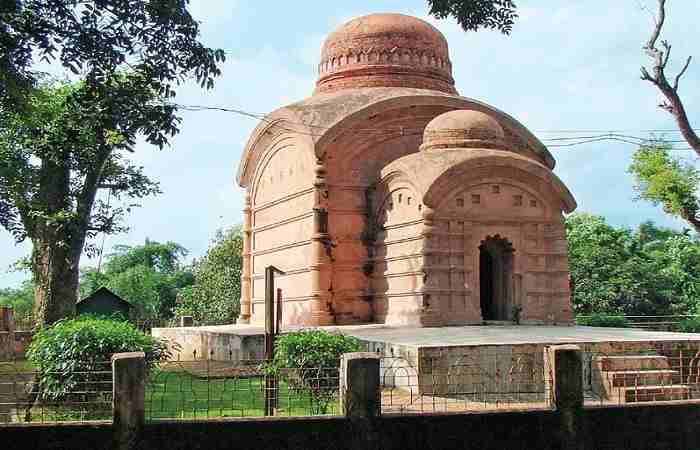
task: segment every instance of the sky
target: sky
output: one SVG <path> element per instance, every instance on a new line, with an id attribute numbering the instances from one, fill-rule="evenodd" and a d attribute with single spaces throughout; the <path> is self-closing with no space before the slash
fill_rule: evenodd
<path id="1" fill-rule="evenodd" d="M 652 85 L 639 79 L 640 66 L 649 62 L 641 49 L 651 30 L 654 0 L 519 0 L 519 17 L 509 37 L 493 31 L 465 32 L 453 21 L 430 18 L 426 0 L 302 0 L 295 2 L 255 2 L 247 0 L 191 0 L 191 11 L 201 23 L 203 43 L 227 51 L 227 59 L 213 89 L 206 92 L 191 82 L 179 88 L 176 103 L 234 108 L 261 114 L 312 95 L 320 49 L 326 35 L 347 20 L 370 13 L 397 12 L 421 17 L 436 26 L 448 39 L 456 86 L 461 95 L 491 104 L 518 119 L 547 144 L 566 142 L 549 139 L 614 132 L 647 138 L 653 135 L 647 130 L 676 130 L 670 115 L 656 107 L 661 97 Z M 141 143 L 133 157 L 149 176 L 161 182 L 162 195 L 146 199 L 127 218 L 128 232 L 105 237 L 105 255 L 116 245 L 139 245 L 146 240 L 175 241 L 189 250 L 189 258 L 203 256 L 216 230 L 242 222 L 243 190 L 235 184 L 234 177 L 243 148 L 257 120 L 223 111 L 182 112 L 181 132 L 164 151 Z M 548 147 L 557 161 L 556 174 L 565 182 L 578 202 L 578 210 L 604 216 L 612 225 L 633 227 L 649 219 L 667 227 L 684 228 L 683 222 L 669 217 L 658 207 L 635 199 L 632 179 L 626 171 L 635 146 L 603 140 L 573 147 Z M 700 15 L 700 1 L 678 0 L 669 2 L 664 37 L 672 43 L 671 74 L 680 68 L 700 37 L 696 20 Z M 17 287 L 28 274 L 4 271 L 13 262 L 31 252 L 29 243 L 16 244 L 8 233 L 0 229 L 0 287 Z M 690 67 L 679 88 L 693 124 L 700 122 L 700 54 Z M 652 136 L 679 139 L 677 132 L 656 133 Z M 697 161 L 690 150 L 679 150 L 675 154 Z M 96 260 L 83 257 L 82 265 L 96 265 Z"/>

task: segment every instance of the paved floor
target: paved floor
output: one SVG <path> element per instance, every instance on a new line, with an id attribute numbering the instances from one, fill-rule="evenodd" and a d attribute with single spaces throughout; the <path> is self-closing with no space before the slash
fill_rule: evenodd
<path id="1" fill-rule="evenodd" d="M 686 341 L 700 341 L 700 334 L 649 331 L 629 328 L 606 328 L 575 326 L 530 326 L 526 325 L 514 326 L 466 326 L 431 328 L 412 328 L 390 327 L 379 324 L 325 327 L 358 337 L 364 340 L 412 346 L 429 347 L 464 345 L 507 345 L 533 343 L 579 343 L 602 342 Z M 256 325 L 224 325 L 226 326 L 193 327 L 193 331 L 198 329 L 204 331 L 243 335 L 259 335 L 264 333 L 264 328 Z"/>
<path id="2" fill-rule="evenodd" d="M 476 326 L 429 328 L 379 328 L 353 329 L 347 333 L 366 340 L 424 347 L 464 345 L 507 345 L 531 343 L 569 343 L 662 341 L 700 341 L 700 334 L 695 334 L 648 331 L 639 329 L 619 328 L 602 328 L 578 326 Z"/>

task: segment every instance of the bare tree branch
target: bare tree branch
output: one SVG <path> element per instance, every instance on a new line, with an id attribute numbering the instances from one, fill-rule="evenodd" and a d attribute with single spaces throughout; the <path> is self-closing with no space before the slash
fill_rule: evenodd
<path id="1" fill-rule="evenodd" d="M 688 68 L 692 60 L 692 56 L 688 56 L 688 57 L 685 64 L 682 69 L 677 75 L 675 79 L 673 87 L 674 91 L 677 91 L 680 79 L 684 74 Z"/>
<path id="2" fill-rule="evenodd" d="M 658 0 L 659 9 L 657 15 L 655 19 L 655 27 L 651 36 L 647 43 L 645 48 L 650 49 L 655 49 L 657 41 L 659 37 L 665 21 L 665 4 L 666 0 Z"/>
<path id="3" fill-rule="evenodd" d="M 652 73 L 644 67 L 641 68 L 641 79 L 650 82 L 656 86 L 664 96 L 666 100 L 659 104 L 659 107 L 673 115 L 684 138 L 692 149 L 700 156 L 700 139 L 691 126 L 682 101 L 677 92 L 679 81 L 689 67 L 692 57 L 688 57 L 684 66 L 674 79 L 673 86 L 669 83 L 665 70 L 669 61 L 671 50 L 671 44 L 663 39 L 660 43 L 662 49 L 656 48 L 666 19 L 665 5 L 667 0 L 658 0 L 658 11 L 653 30 L 651 35 L 643 49 L 648 56 L 653 60 Z"/>

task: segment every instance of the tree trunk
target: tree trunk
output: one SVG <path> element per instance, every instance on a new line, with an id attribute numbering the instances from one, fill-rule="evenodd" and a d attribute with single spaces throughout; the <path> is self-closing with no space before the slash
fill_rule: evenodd
<path id="1" fill-rule="evenodd" d="M 74 315 L 77 296 L 80 252 L 75 255 L 72 243 L 76 230 L 71 216 L 70 187 L 70 170 L 68 166 L 68 154 L 52 158 L 46 158 L 42 161 L 40 185 L 38 200 L 43 204 L 45 216 L 40 218 L 35 225 L 30 236 L 33 244 L 32 257 L 32 270 L 35 282 L 34 299 L 34 317 L 37 325 L 50 325 L 63 318 Z"/>
<path id="2" fill-rule="evenodd" d="M 32 258 L 35 283 L 35 296 L 34 315 L 36 323 L 40 325 L 50 325 L 60 319 L 74 315 L 78 289 L 79 275 L 79 263 L 80 253 L 75 257 L 68 245 L 64 244 L 65 240 L 48 233 L 45 237 L 33 239 L 33 251 Z"/>
<path id="3" fill-rule="evenodd" d="M 700 234 L 700 219 L 694 215 L 690 214 L 685 214 L 683 218 L 684 219 L 693 227 L 696 232 L 696 233 Z"/>

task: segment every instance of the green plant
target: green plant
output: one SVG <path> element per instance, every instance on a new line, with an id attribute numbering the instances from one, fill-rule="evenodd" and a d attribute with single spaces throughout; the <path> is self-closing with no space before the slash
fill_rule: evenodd
<path id="1" fill-rule="evenodd" d="M 610 315 L 603 313 L 596 313 L 586 316 L 580 316 L 576 317 L 576 321 L 577 325 L 597 327 L 603 327 L 624 328 L 629 327 L 629 323 L 624 316 L 614 315 Z"/>
<path id="2" fill-rule="evenodd" d="M 27 358 L 38 370 L 38 378 L 40 398 L 56 401 L 64 400 L 73 392 L 85 390 L 80 388 L 97 377 L 101 382 L 104 377 L 112 379 L 108 363 L 113 353 L 141 351 L 145 353 L 147 366 L 150 371 L 158 362 L 168 359 L 169 352 L 164 342 L 141 332 L 128 322 L 85 315 L 72 319 L 66 319 L 56 322 L 53 326 L 40 329 L 35 333 L 27 352 Z"/>
<path id="3" fill-rule="evenodd" d="M 312 401 L 314 412 L 320 414 L 325 414 L 337 393 L 339 382 L 339 367 L 342 354 L 361 350 L 361 344 L 359 340 L 353 337 L 340 334 L 336 334 L 321 330 L 308 330 L 284 334 L 276 339 L 273 360 L 266 364 L 265 369 L 268 375 L 279 377 L 286 381 L 288 385 L 308 392 Z"/>
<path id="4" fill-rule="evenodd" d="M 694 317 L 690 318 L 687 318 L 679 322 L 675 327 L 674 331 L 686 333 L 700 333 L 700 317 Z"/>

